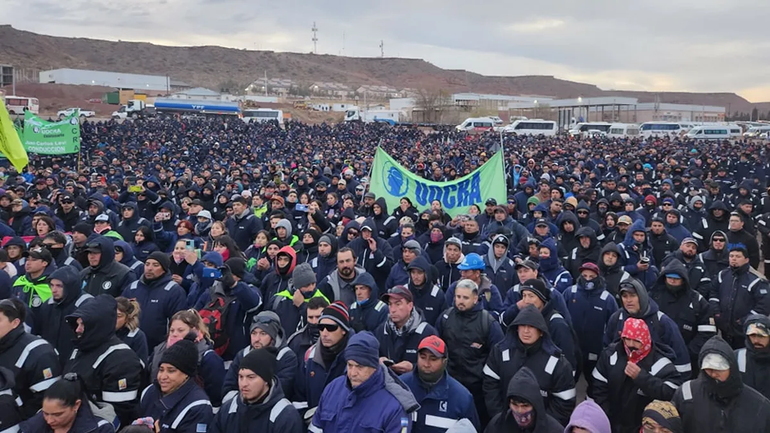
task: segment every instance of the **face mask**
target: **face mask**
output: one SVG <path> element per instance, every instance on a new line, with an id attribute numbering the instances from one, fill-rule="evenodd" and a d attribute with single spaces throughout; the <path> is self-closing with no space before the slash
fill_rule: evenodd
<path id="1" fill-rule="evenodd" d="M 63 250 L 64 252 L 64 248 L 60 248 L 48 247 L 47 248 L 51 253 L 53 257 L 57 257 Z"/>
<path id="2" fill-rule="evenodd" d="M 578 276 L 578 285 L 585 288 L 585 290 L 589 291 L 594 289 L 595 287 L 593 280 L 589 281 L 587 281 L 584 277 L 580 276 L 579 278 Z"/>
<path id="3" fill-rule="evenodd" d="M 520 413 L 513 411 L 511 411 L 514 418 L 519 427 L 525 428 L 528 427 L 534 423 L 535 413 L 534 409 L 531 410 L 524 413 Z"/>
<path id="4" fill-rule="evenodd" d="M 435 243 L 438 242 L 443 239 L 443 234 L 439 232 L 431 232 L 430 236 L 431 242 Z"/>
<path id="5" fill-rule="evenodd" d="M 684 286 L 685 285 L 681 284 L 678 286 L 674 286 L 667 283 L 666 282 L 666 286 L 668 290 L 672 292 L 676 292 L 682 290 Z"/>

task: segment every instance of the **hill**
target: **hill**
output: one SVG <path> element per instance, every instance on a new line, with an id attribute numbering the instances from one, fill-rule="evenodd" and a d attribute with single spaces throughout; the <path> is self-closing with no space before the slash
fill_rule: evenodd
<path id="1" fill-rule="evenodd" d="M 311 83 L 317 81 L 339 82 L 354 87 L 365 84 L 386 85 L 397 88 L 442 89 L 451 92 L 471 92 L 516 95 L 539 95 L 562 98 L 620 95 L 636 97 L 642 102 L 653 102 L 657 96 L 661 102 L 726 106 L 733 112 L 750 112 L 754 105 L 735 93 L 710 93 L 607 91 L 594 85 L 559 79 L 552 76 L 525 76 L 509 77 L 487 76 L 463 70 L 446 70 L 420 59 L 390 58 L 361 58 L 281 52 L 242 50 L 215 46 L 181 47 L 162 46 L 143 42 L 112 41 L 48 36 L 15 29 L 9 25 L 0 25 L 0 63 L 11 64 L 18 68 L 36 69 L 75 68 L 145 74 L 167 75 L 194 85 L 218 89 L 222 83 L 231 82 L 245 85 L 266 74 L 270 77 L 287 78 L 299 83 Z"/>

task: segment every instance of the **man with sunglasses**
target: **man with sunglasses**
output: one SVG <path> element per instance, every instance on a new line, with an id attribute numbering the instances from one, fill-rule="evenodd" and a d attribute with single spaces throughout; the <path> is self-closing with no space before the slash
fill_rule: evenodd
<path id="1" fill-rule="evenodd" d="M 295 378 L 294 395 L 294 406 L 302 413 L 307 409 L 313 409 L 317 407 L 325 387 L 336 378 L 345 374 L 346 363 L 343 353 L 350 337 L 354 332 L 350 326 L 350 320 L 349 311 L 346 305 L 340 301 L 336 301 L 324 309 L 318 324 L 320 335 L 319 339 L 305 354 Z"/>
<path id="2" fill-rule="evenodd" d="M 74 197 L 71 193 L 64 193 L 59 196 L 58 205 L 53 214 L 63 222 L 65 232 L 71 232 L 75 225 L 80 221 L 82 212 L 76 205 Z"/>
<path id="3" fill-rule="evenodd" d="M 12 370 L 15 380 L 14 390 L 21 400 L 21 408 L 22 414 L 25 419 L 32 417 L 37 411 L 41 409 L 44 392 L 61 377 L 61 369 L 58 357 L 53 347 L 40 337 L 30 334 L 25 331 L 24 323 L 26 318 L 26 307 L 18 298 L 0 300 L 0 366 Z"/>

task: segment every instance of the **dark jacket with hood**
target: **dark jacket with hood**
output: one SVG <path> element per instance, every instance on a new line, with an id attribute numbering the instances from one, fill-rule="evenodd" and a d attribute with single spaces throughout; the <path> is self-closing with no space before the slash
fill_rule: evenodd
<path id="1" fill-rule="evenodd" d="M 704 252 L 700 253 L 699 255 L 704 265 L 706 272 L 712 283 L 714 282 L 721 271 L 729 267 L 729 252 L 726 241 L 723 245 L 723 250 L 718 251 L 713 248 L 713 236 L 719 234 L 727 241 L 727 236 L 725 232 L 717 230 L 712 233 L 712 234 L 708 244 L 708 249 Z"/>
<path id="2" fill-rule="evenodd" d="M 717 200 L 710 204 L 706 217 L 702 218 L 700 223 L 693 233 L 693 237 L 697 239 L 699 243 L 699 251 L 705 251 L 708 247 L 707 240 L 710 240 L 714 232 L 719 230 L 727 234 L 729 227 L 729 221 L 730 211 L 726 204 L 721 200 Z M 713 212 L 715 209 L 719 209 L 723 211 L 722 216 L 718 218 L 714 216 Z"/>
<path id="3" fill-rule="evenodd" d="M 633 317 L 644 320 L 647 324 L 653 342 L 665 345 L 672 349 L 675 357 L 672 361 L 677 369 L 683 376 L 687 377 L 691 374 L 692 368 L 688 349 L 676 323 L 658 308 L 657 304 L 650 299 L 646 289 L 638 280 L 631 278 L 630 282 L 635 288 L 638 296 L 640 308 L 639 312 L 632 315 L 622 307 L 611 316 L 607 323 L 603 340 L 605 345 L 619 340 L 626 318 Z"/>
<path id="4" fill-rule="evenodd" d="M 420 312 L 413 308 L 410 317 L 402 329 L 397 332 L 393 328 L 393 323 L 389 318 L 375 329 L 373 333 L 379 342 L 379 350 L 380 356 L 393 360 L 396 364 L 406 360 L 416 366 L 418 356 L 417 349 L 422 339 L 431 335 L 437 335 L 436 329 L 426 321 Z"/>
<path id="5" fill-rule="evenodd" d="M 362 285 L 370 288 L 370 297 L 366 300 L 362 302 L 356 300 L 349 308 L 350 322 L 351 326 L 356 332 L 367 331 L 374 333 L 379 326 L 387 320 L 389 310 L 387 304 L 379 299 L 377 286 L 371 274 L 367 273 L 358 274 L 353 286 Z"/>
<path id="6" fill-rule="evenodd" d="M 174 391 L 166 395 L 162 393 L 157 380 L 142 392 L 141 401 L 141 415 L 152 417 L 160 426 L 159 433 L 177 433 L 198 431 L 210 425 L 214 419 L 212 405 L 203 389 L 191 378 Z"/>
<path id="7" fill-rule="evenodd" d="M 337 260 L 336 260 L 338 248 L 338 241 L 337 237 L 330 234 L 326 234 L 330 241 L 331 251 L 328 256 L 324 257 L 319 254 L 314 260 L 316 262 L 315 266 L 311 263 L 312 266 L 316 273 L 317 281 L 321 281 L 334 271 L 337 266 Z"/>
<path id="8" fill-rule="evenodd" d="M 619 300 L 619 285 L 621 281 L 631 278 L 630 274 L 623 269 L 620 250 L 614 242 L 610 242 L 602 248 L 598 265 L 602 276 L 605 280 L 606 289 L 613 297 Z M 615 264 L 611 266 L 605 266 L 603 259 L 604 254 L 612 251 L 618 254 L 618 258 Z"/>
<path id="9" fill-rule="evenodd" d="M 654 234 L 651 230 L 647 233 L 652 249 L 652 254 L 654 261 L 662 266 L 663 261 L 667 255 L 678 250 L 681 240 L 678 240 L 668 233 L 664 227 L 664 231 L 659 235 Z"/>
<path id="10" fill-rule="evenodd" d="M 355 252 L 357 259 L 357 265 L 363 268 L 374 277 L 375 281 L 385 281 L 393 264 L 392 257 L 392 249 L 389 243 L 377 235 L 377 229 L 373 219 L 367 218 L 361 226 L 361 228 L 368 227 L 371 231 L 372 238 L 376 243 L 376 251 L 372 252 L 366 240 L 360 236 L 351 242 L 348 246 Z"/>
<path id="11" fill-rule="evenodd" d="M 563 433 L 563 427 L 558 420 L 547 411 L 543 399 L 537 377 L 531 369 L 524 367 L 517 371 L 507 386 L 507 392 L 503 401 L 507 402 L 512 398 L 529 402 L 532 406 L 535 414 L 534 425 L 526 429 L 520 427 L 508 408 L 494 416 L 485 430 L 485 433 Z"/>
<path id="12" fill-rule="evenodd" d="M 534 306 L 528 306 L 521 311 L 507 331 L 504 340 L 493 347 L 484 367 L 484 377 L 483 388 L 486 406 L 490 415 L 506 412 L 507 400 L 503 390 L 522 367 L 529 367 L 539 387 L 545 394 L 545 406 L 549 414 L 565 425 L 576 404 L 576 395 L 573 368 L 556 345 L 551 339 L 546 319 Z M 533 345 L 524 345 L 518 336 L 518 327 L 523 325 L 534 327 L 543 334 Z"/>
<path id="13" fill-rule="evenodd" d="M 424 257 L 420 256 L 410 263 L 409 269 L 421 269 L 425 274 L 425 283 L 418 287 L 411 279 L 406 285 L 413 295 L 415 307 L 422 312 L 426 322 L 431 324 L 435 324 L 440 315 L 446 308 L 446 303 L 444 293 L 439 286 L 434 283 L 436 279 L 434 273 L 436 268 L 431 266 Z"/>
<path id="14" fill-rule="evenodd" d="M 681 243 L 685 238 L 693 236 L 688 229 L 681 224 L 681 213 L 675 209 L 669 212 L 676 215 L 677 221 L 673 224 L 666 222 L 665 226 L 667 233 L 674 237 L 677 241 Z"/>
<path id="15" fill-rule="evenodd" d="M 650 293 L 650 298 L 656 302 L 662 312 L 672 319 L 676 323 L 689 351 L 691 359 L 695 363 L 702 347 L 712 336 L 716 335 L 717 330 L 713 315 L 708 300 L 692 288 L 687 270 L 678 260 L 672 260 L 665 268 L 657 280 L 653 289 Z M 666 274 L 679 274 L 683 280 L 679 290 L 673 290 L 667 287 L 666 280 Z M 698 366 L 694 365 L 695 370 Z"/>
<path id="16" fill-rule="evenodd" d="M 590 208 L 584 200 L 580 200 L 576 208 L 576 214 L 581 228 L 586 227 L 593 229 L 599 243 L 604 242 L 604 236 L 599 223 L 595 219 L 590 218 Z M 577 216 L 577 212 L 583 210 L 588 211 L 589 215 L 582 218 L 578 214 Z"/>
<path id="17" fill-rule="evenodd" d="M 497 259 L 494 252 L 494 239 L 493 244 L 483 257 L 486 267 L 485 271 L 487 276 L 498 289 L 502 298 L 504 298 L 510 288 L 519 282 L 515 267 L 515 263 L 508 256 L 510 247 L 506 244 L 506 251 L 500 259 Z M 497 235 L 495 239 L 499 236 L 503 235 Z"/>
<path id="18" fill-rule="evenodd" d="M 86 302 L 94 297 L 90 294 L 81 292 L 82 280 L 73 267 L 64 267 L 58 269 L 51 274 L 50 278 L 60 280 L 63 284 L 63 298 L 57 302 L 53 297 L 40 307 L 40 314 L 36 314 L 33 332 L 47 340 L 58 352 L 60 362 L 63 367 L 74 349 L 73 342 L 75 334 L 65 321 L 65 318 Z"/>
<path id="19" fill-rule="evenodd" d="M 76 414 L 72 425 L 67 433 L 114 433 L 115 431 L 113 424 L 95 415 L 92 410 L 90 405 L 84 399 Z M 19 424 L 19 432 L 24 433 L 53 433 L 54 431 L 48 424 L 45 419 L 43 412 L 41 411 L 31 418 Z"/>
<path id="20" fill-rule="evenodd" d="M 130 207 L 134 210 L 132 217 L 128 219 L 122 218 L 118 224 L 115 230 L 121 235 L 124 240 L 127 239 L 129 240 L 134 239 L 134 235 L 139 227 L 140 226 L 152 227 L 151 222 L 139 215 L 139 211 L 136 202 L 127 202 L 121 207 Z"/>
<path id="21" fill-rule="evenodd" d="M 115 256 L 114 243 L 111 239 L 101 236 L 88 243 L 98 244 L 101 253 L 101 257 L 98 266 L 94 267 L 89 266 L 81 271 L 80 275 L 84 282 L 83 291 L 93 296 L 97 296 L 101 294 L 108 294 L 114 297 L 119 296 L 127 286 L 131 284 L 136 276 L 126 265 L 115 261 Z"/>
<path id="22" fill-rule="evenodd" d="M 386 201 L 385 201 L 384 197 L 380 197 L 375 202 L 381 209 L 380 215 L 372 214 L 372 218 L 377 226 L 378 237 L 382 239 L 387 239 L 398 234 L 399 223 L 395 216 L 389 215 Z"/>
<path id="23" fill-rule="evenodd" d="M 293 398 L 294 382 L 294 378 L 298 368 L 298 357 L 287 345 L 286 338 L 280 325 L 280 321 L 277 317 L 271 318 L 277 333 L 275 340 L 272 345 L 275 349 L 276 362 L 275 377 L 280 383 L 282 389 L 286 389 L 285 394 L 288 398 Z M 234 396 L 238 394 L 238 375 L 243 358 L 254 349 L 250 344 L 237 352 L 225 375 L 221 394 L 224 402 L 228 401 Z M 266 313 L 262 312 L 259 317 L 264 317 Z"/>
<path id="24" fill-rule="evenodd" d="M 732 245 L 742 244 L 747 249 L 751 267 L 755 269 L 759 269 L 760 259 L 760 250 L 758 242 L 755 235 L 753 235 L 745 229 L 738 231 L 732 231 L 730 230 L 726 231 L 728 243 L 727 248 L 729 252 Z"/>
<path id="25" fill-rule="evenodd" d="M 642 221 L 636 221 L 630 226 L 623 243 L 619 245 L 620 255 L 620 261 L 624 268 L 631 276 L 641 281 L 647 287 L 652 287 L 657 276 L 657 270 L 651 246 Z M 649 258 L 649 266 L 646 271 L 639 270 L 638 265 L 642 256 Z M 636 243 L 632 234 L 638 231 L 645 232 L 645 241 L 641 243 Z"/>
<path id="26" fill-rule="evenodd" d="M 261 220 L 255 216 L 253 211 L 248 205 L 241 215 L 234 215 L 226 220 L 226 224 L 229 235 L 234 239 L 241 251 L 245 251 L 253 242 L 258 232 L 264 228 Z"/>
<path id="27" fill-rule="evenodd" d="M 252 432 L 275 433 L 304 433 L 305 425 L 297 410 L 287 398 L 284 390 L 277 378 L 273 378 L 267 395 L 259 403 L 246 404 L 238 393 L 225 402 L 216 415 L 214 420 L 209 426 L 209 432 L 214 433 Z"/>
<path id="28" fill-rule="evenodd" d="M 584 263 L 589 263 L 599 264 L 601 247 L 596 235 L 600 230 L 594 231 L 591 227 L 583 226 L 578 229 L 576 236 L 578 239 L 578 245 L 570 251 L 566 262 L 564 263 L 564 267 L 568 270 L 575 280 L 580 274 L 579 269 Z M 580 237 L 588 237 L 590 240 L 589 248 L 584 248 L 580 243 Z"/>
<path id="29" fill-rule="evenodd" d="M 84 386 L 84 391 L 94 397 L 96 401 L 112 405 L 122 425 L 128 425 L 140 415 L 137 404 L 143 366 L 135 352 L 115 335 L 115 325 L 117 318 L 117 303 L 110 295 L 100 295 L 85 303 L 65 319 L 73 331 L 78 326 L 77 319 L 81 319 L 84 326 L 84 333 L 75 340 L 75 349 L 63 371 L 77 373 Z"/>
<path id="30" fill-rule="evenodd" d="M 276 255 L 276 259 L 280 254 L 287 255 L 291 258 L 289 264 L 285 269 L 280 269 L 277 264 L 277 259 L 274 265 L 274 269 L 263 278 L 260 285 L 260 290 L 262 299 L 269 299 L 273 296 L 282 291 L 288 289 L 292 274 L 297 264 L 296 252 L 291 246 L 285 246 L 280 249 Z"/>
<path id="31" fill-rule="evenodd" d="M 143 276 L 144 270 L 144 263 L 141 261 L 136 259 L 134 255 L 134 251 L 131 245 L 124 241 L 116 240 L 114 244 L 116 248 L 120 248 L 123 252 L 123 256 L 120 263 L 128 267 L 134 275 L 132 281 L 137 279 Z"/>
<path id="32" fill-rule="evenodd" d="M 719 433 L 750 432 L 770 432 L 770 401 L 759 392 L 743 383 L 735 354 L 727 343 L 716 335 L 704 345 L 699 357 L 699 366 L 707 354 L 717 354 L 725 358 L 730 366 L 730 373 L 726 382 L 717 382 L 701 370 L 697 379 L 686 382 L 676 391 L 672 400 L 683 422 L 685 433 L 698 433 L 702 432 Z"/>
<path id="33" fill-rule="evenodd" d="M 559 242 L 558 255 L 560 259 L 564 260 L 568 257 L 568 253 L 580 245 L 577 235 L 577 232 L 580 227 L 579 221 L 576 215 L 571 211 L 563 211 L 558 217 L 556 221 L 559 230 L 557 238 Z M 564 222 L 571 222 L 573 225 L 573 231 L 567 233 L 564 229 Z"/>
<path id="34" fill-rule="evenodd" d="M 766 315 L 770 313 L 770 296 L 768 292 L 770 288 L 768 281 L 748 264 L 736 268 L 730 267 L 719 273 L 714 284 L 717 290 L 716 298 L 712 298 L 711 303 L 715 313 L 716 322 L 724 339 L 735 348 L 741 348 L 744 342 L 743 323 L 748 316 L 754 314 L 762 314 Z"/>
<path id="35" fill-rule="evenodd" d="M 141 307 L 140 326 L 147 336 L 147 343 L 149 347 L 154 347 L 163 342 L 168 330 L 168 323 L 171 317 L 177 312 L 187 308 L 186 294 L 183 288 L 172 280 L 170 272 L 166 272 L 158 278 L 148 281 L 145 276 L 131 283 L 123 292 L 122 296 L 130 299 L 135 298 Z"/>
<path id="36" fill-rule="evenodd" d="M 671 361 L 673 354 L 669 348 L 653 342 L 650 352 L 636 364 L 641 370 L 637 378 L 633 379 L 626 375 L 625 370 L 629 361 L 623 341 L 616 341 L 604 349 L 592 374 L 594 380 L 592 396 L 595 402 L 601 406 L 608 415 L 614 432 L 621 433 L 639 433 L 642 425 L 642 415 L 646 406 L 654 400 L 670 401 L 683 379 Z"/>
<path id="37" fill-rule="evenodd" d="M 770 398 L 770 346 L 762 348 L 754 346 L 747 335 L 746 337 L 745 347 L 735 351 L 739 371 L 741 372 L 743 383 L 758 391 L 766 398 Z M 754 324 L 764 325 L 765 329 L 770 329 L 770 318 L 762 315 L 750 315 L 745 322 L 745 329 L 748 329 L 749 325 Z"/>
<path id="38" fill-rule="evenodd" d="M 546 246 L 550 251 L 550 256 L 546 259 L 540 257 L 539 264 L 539 271 L 558 292 L 562 293 L 573 284 L 573 278 L 569 271 L 562 266 L 558 256 L 556 244 L 552 237 L 541 242 L 541 247 Z"/>

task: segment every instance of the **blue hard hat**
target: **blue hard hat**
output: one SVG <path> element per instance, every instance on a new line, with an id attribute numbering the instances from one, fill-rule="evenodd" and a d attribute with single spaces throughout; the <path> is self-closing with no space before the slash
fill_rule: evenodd
<path id="1" fill-rule="evenodd" d="M 485 265 L 483 259 L 476 253 L 471 253 L 466 255 L 462 263 L 458 267 L 459 270 L 484 270 L 486 266 Z"/>

